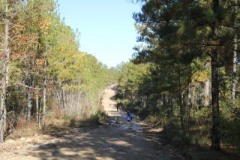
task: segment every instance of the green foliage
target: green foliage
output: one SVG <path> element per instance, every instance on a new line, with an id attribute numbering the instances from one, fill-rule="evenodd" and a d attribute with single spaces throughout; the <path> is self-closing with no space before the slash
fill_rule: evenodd
<path id="1" fill-rule="evenodd" d="M 147 75 L 149 71 L 149 64 L 145 65 L 145 64 L 134 65 L 133 63 L 125 63 L 127 64 L 123 64 L 120 70 L 119 74 L 120 76 L 119 77 L 117 89 L 117 96 L 119 105 L 122 104 L 125 109 L 135 110 L 135 107 L 140 107 L 141 103 L 140 100 L 141 95 L 140 87 L 143 83 L 143 77 Z"/>
<path id="2" fill-rule="evenodd" d="M 99 110 L 97 112 L 93 114 L 88 118 L 82 121 L 81 123 L 83 126 L 85 122 L 86 123 L 90 126 L 94 126 L 98 125 L 103 124 L 104 121 L 107 116 L 108 115 L 104 112 Z"/>
<path id="3" fill-rule="evenodd" d="M 238 135 L 240 134 L 240 120 L 239 116 L 240 114 L 239 101 L 236 101 L 235 104 L 234 104 L 229 101 L 222 101 L 221 104 L 221 111 L 220 109 L 221 117 L 221 123 L 223 142 L 224 144 L 232 146 L 232 147 L 234 150 L 235 151 L 240 151 L 240 145 L 239 143 L 240 139 Z M 233 147 L 234 146 L 236 147 Z"/>
<path id="4" fill-rule="evenodd" d="M 210 119 L 211 115 L 211 109 L 209 107 L 205 107 L 199 110 L 193 111 L 191 112 L 193 112 L 192 115 L 192 121 L 197 125 L 203 125 L 211 123 L 211 117 Z"/>
<path id="5" fill-rule="evenodd" d="M 31 117 L 37 112 L 37 100 L 40 105 L 38 111 L 43 111 L 42 101 L 43 99 L 43 88 L 47 86 L 47 114 L 52 110 L 60 110 L 63 115 L 60 118 L 67 117 L 67 119 L 82 118 L 88 118 L 93 114 L 95 115 L 91 118 L 101 122 L 104 114 L 98 112 L 100 104 L 102 93 L 106 86 L 116 82 L 116 75 L 117 71 L 114 69 L 109 69 L 101 63 L 92 55 L 79 51 L 78 33 L 74 32 L 70 27 L 66 25 L 57 12 L 57 2 L 52 0 L 11 1 L 1 0 L 0 11 L 0 46 L 3 47 L 4 28 L 5 16 L 4 11 L 5 3 L 9 3 L 9 16 L 7 17 L 10 23 L 9 30 L 10 61 L 9 64 L 9 81 L 7 103 L 7 112 L 15 111 L 18 116 L 25 116 L 28 104 L 32 104 Z M 0 69 L 2 69 L 2 60 L 0 63 Z M 43 84 L 46 78 L 47 85 Z M 0 79 L 4 75 L 0 73 Z M 0 57 L 3 61 L 3 57 L 1 54 Z"/>
<path id="6" fill-rule="evenodd" d="M 181 133 L 181 128 L 179 122 L 178 124 L 179 120 L 175 118 L 171 118 L 173 119 L 167 120 L 167 122 L 164 126 L 164 130 L 163 132 L 165 141 L 167 142 L 165 143 L 170 143 L 176 146 L 177 147 L 181 148 L 185 147 L 185 146 L 190 144 L 190 141 L 188 137 L 182 132 Z"/>
<path id="7" fill-rule="evenodd" d="M 165 120 L 168 120 L 164 117 L 160 115 L 152 115 L 148 116 L 145 120 L 148 124 L 150 124 L 155 128 L 161 128 L 165 127 L 167 121 Z"/>
<path id="8" fill-rule="evenodd" d="M 209 146 L 211 142 L 210 139 L 215 140 L 220 136 L 222 139 L 223 145 L 229 143 L 230 139 L 236 142 L 233 146 L 238 146 L 239 141 L 237 137 L 239 126 L 237 125 L 238 121 L 238 115 L 231 111 L 224 111 L 231 105 L 236 106 L 232 108 L 238 108 L 234 101 L 230 99 L 231 95 L 232 78 L 232 62 L 234 45 L 239 45 L 234 43 L 234 36 L 239 37 L 239 14 L 238 7 L 234 8 L 236 1 L 209 0 L 191 1 L 152 1 L 142 0 L 143 4 L 141 12 L 133 14 L 139 35 L 137 40 L 144 44 L 135 47 L 136 52 L 132 61 L 136 64 L 151 63 L 148 67 L 148 73 L 140 76 L 130 70 L 129 64 L 122 68 L 126 76 L 125 80 L 120 78 L 118 90 L 120 101 L 126 108 L 133 109 L 143 117 L 154 115 L 159 115 L 166 120 L 166 131 L 171 139 L 187 141 L 202 146 Z M 220 141 L 214 141 L 213 146 L 216 150 L 220 145 Z M 228 138 L 220 135 L 220 131 L 227 134 L 232 133 Z M 220 103 L 220 116 L 218 113 L 219 107 L 218 103 Z M 221 127 L 218 125 L 220 120 Z M 238 92 L 237 97 L 239 98 Z"/>

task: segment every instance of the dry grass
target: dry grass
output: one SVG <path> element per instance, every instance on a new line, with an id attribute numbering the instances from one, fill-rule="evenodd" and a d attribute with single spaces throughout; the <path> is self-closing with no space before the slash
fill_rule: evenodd
<path id="1" fill-rule="evenodd" d="M 23 137 L 28 137 L 33 136 L 37 134 L 40 134 L 41 133 L 41 129 L 38 127 L 37 123 L 32 121 L 33 122 L 29 122 L 24 119 L 20 119 L 18 122 L 16 127 L 13 133 L 6 137 L 6 139 L 17 139 Z"/>

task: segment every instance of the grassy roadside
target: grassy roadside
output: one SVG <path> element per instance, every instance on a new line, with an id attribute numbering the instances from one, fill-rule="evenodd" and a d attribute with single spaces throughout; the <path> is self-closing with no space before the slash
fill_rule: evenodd
<path id="1" fill-rule="evenodd" d="M 202 130 L 202 126 L 198 126 L 201 128 L 192 128 L 188 133 L 192 135 L 184 135 L 180 132 L 180 128 L 177 122 L 178 122 L 177 119 L 173 119 L 169 121 L 167 121 L 163 118 L 159 116 L 148 116 L 144 121 L 148 124 L 149 128 L 149 132 L 154 131 L 158 131 L 159 140 L 164 147 L 168 147 L 170 146 L 174 148 L 181 155 L 185 158 L 191 160 L 239 160 L 240 156 L 237 152 L 232 150 L 231 148 L 227 148 L 226 146 L 222 145 L 222 150 L 220 151 L 214 151 L 210 149 L 210 138 L 203 137 L 198 139 L 198 141 L 197 142 L 193 135 L 200 137 L 198 136 L 202 136 L 206 133 L 202 133 L 197 130 Z"/>
<path id="2" fill-rule="evenodd" d="M 64 132 L 67 132 L 73 128 L 83 128 L 81 127 L 90 128 L 95 128 L 100 125 L 103 124 L 106 117 L 106 113 L 101 111 L 98 111 L 97 113 L 88 117 L 76 118 L 78 117 L 69 117 L 64 115 L 60 113 L 55 112 L 49 113 L 46 119 L 46 125 L 44 129 L 42 129 L 34 119 L 29 123 L 24 119 L 20 120 L 17 124 L 16 127 L 13 132 L 9 135 L 8 135 L 6 139 L 16 139 L 24 137 L 29 137 L 42 134 L 52 134 Z"/>

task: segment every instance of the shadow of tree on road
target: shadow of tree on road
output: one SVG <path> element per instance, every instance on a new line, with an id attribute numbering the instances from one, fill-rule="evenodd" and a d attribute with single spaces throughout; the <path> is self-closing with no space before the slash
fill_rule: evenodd
<path id="1" fill-rule="evenodd" d="M 127 159 L 130 160 L 142 159 L 144 160 L 171 159 L 175 159 L 170 155 L 166 155 L 157 149 L 157 148 L 153 150 L 154 146 L 150 139 L 144 138 L 138 134 L 142 134 L 131 130 L 125 130 L 120 127 L 107 127 L 102 127 L 87 132 L 80 128 L 73 129 L 73 131 L 66 134 L 57 134 L 53 135 L 52 134 L 53 138 L 58 138 L 58 141 L 54 143 L 49 143 L 41 145 L 34 149 L 31 156 L 37 157 L 43 160 L 56 159 L 61 160 L 70 159 L 68 160 L 79 159 L 83 159 L 92 160 L 90 159 L 106 160 L 110 159 L 123 160 Z"/>
<path id="2" fill-rule="evenodd" d="M 89 129 L 88 127 L 82 128 L 73 128 L 69 131 L 64 132 L 55 134 L 51 134 L 53 140 L 51 140 L 47 143 L 43 144 L 40 144 L 29 152 L 30 156 L 34 157 L 41 160 L 57 159 L 58 160 L 100 160 L 160 160 L 168 160 L 181 159 L 180 157 L 168 152 L 165 153 L 164 148 L 159 147 L 157 143 L 154 142 L 151 136 L 145 136 L 142 131 L 142 127 L 136 120 L 134 123 L 128 124 L 126 121 L 126 113 L 122 111 L 116 112 L 116 102 L 112 99 L 115 93 L 110 87 L 104 92 L 104 97 L 102 101 L 102 105 L 104 105 L 104 109 L 108 115 L 109 121 L 108 125 L 103 125 L 93 129 L 94 128 Z M 119 119 L 119 125 L 112 125 L 117 123 L 116 119 Z"/>

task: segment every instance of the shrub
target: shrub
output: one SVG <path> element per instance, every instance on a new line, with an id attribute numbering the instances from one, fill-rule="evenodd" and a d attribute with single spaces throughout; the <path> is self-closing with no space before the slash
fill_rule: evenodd
<path id="1" fill-rule="evenodd" d="M 96 126 L 104 123 L 104 121 L 107 116 L 108 115 L 104 112 L 102 111 L 97 111 L 96 113 L 90 116 L 90 117 L 80 121 L 80 126 Z"/>

